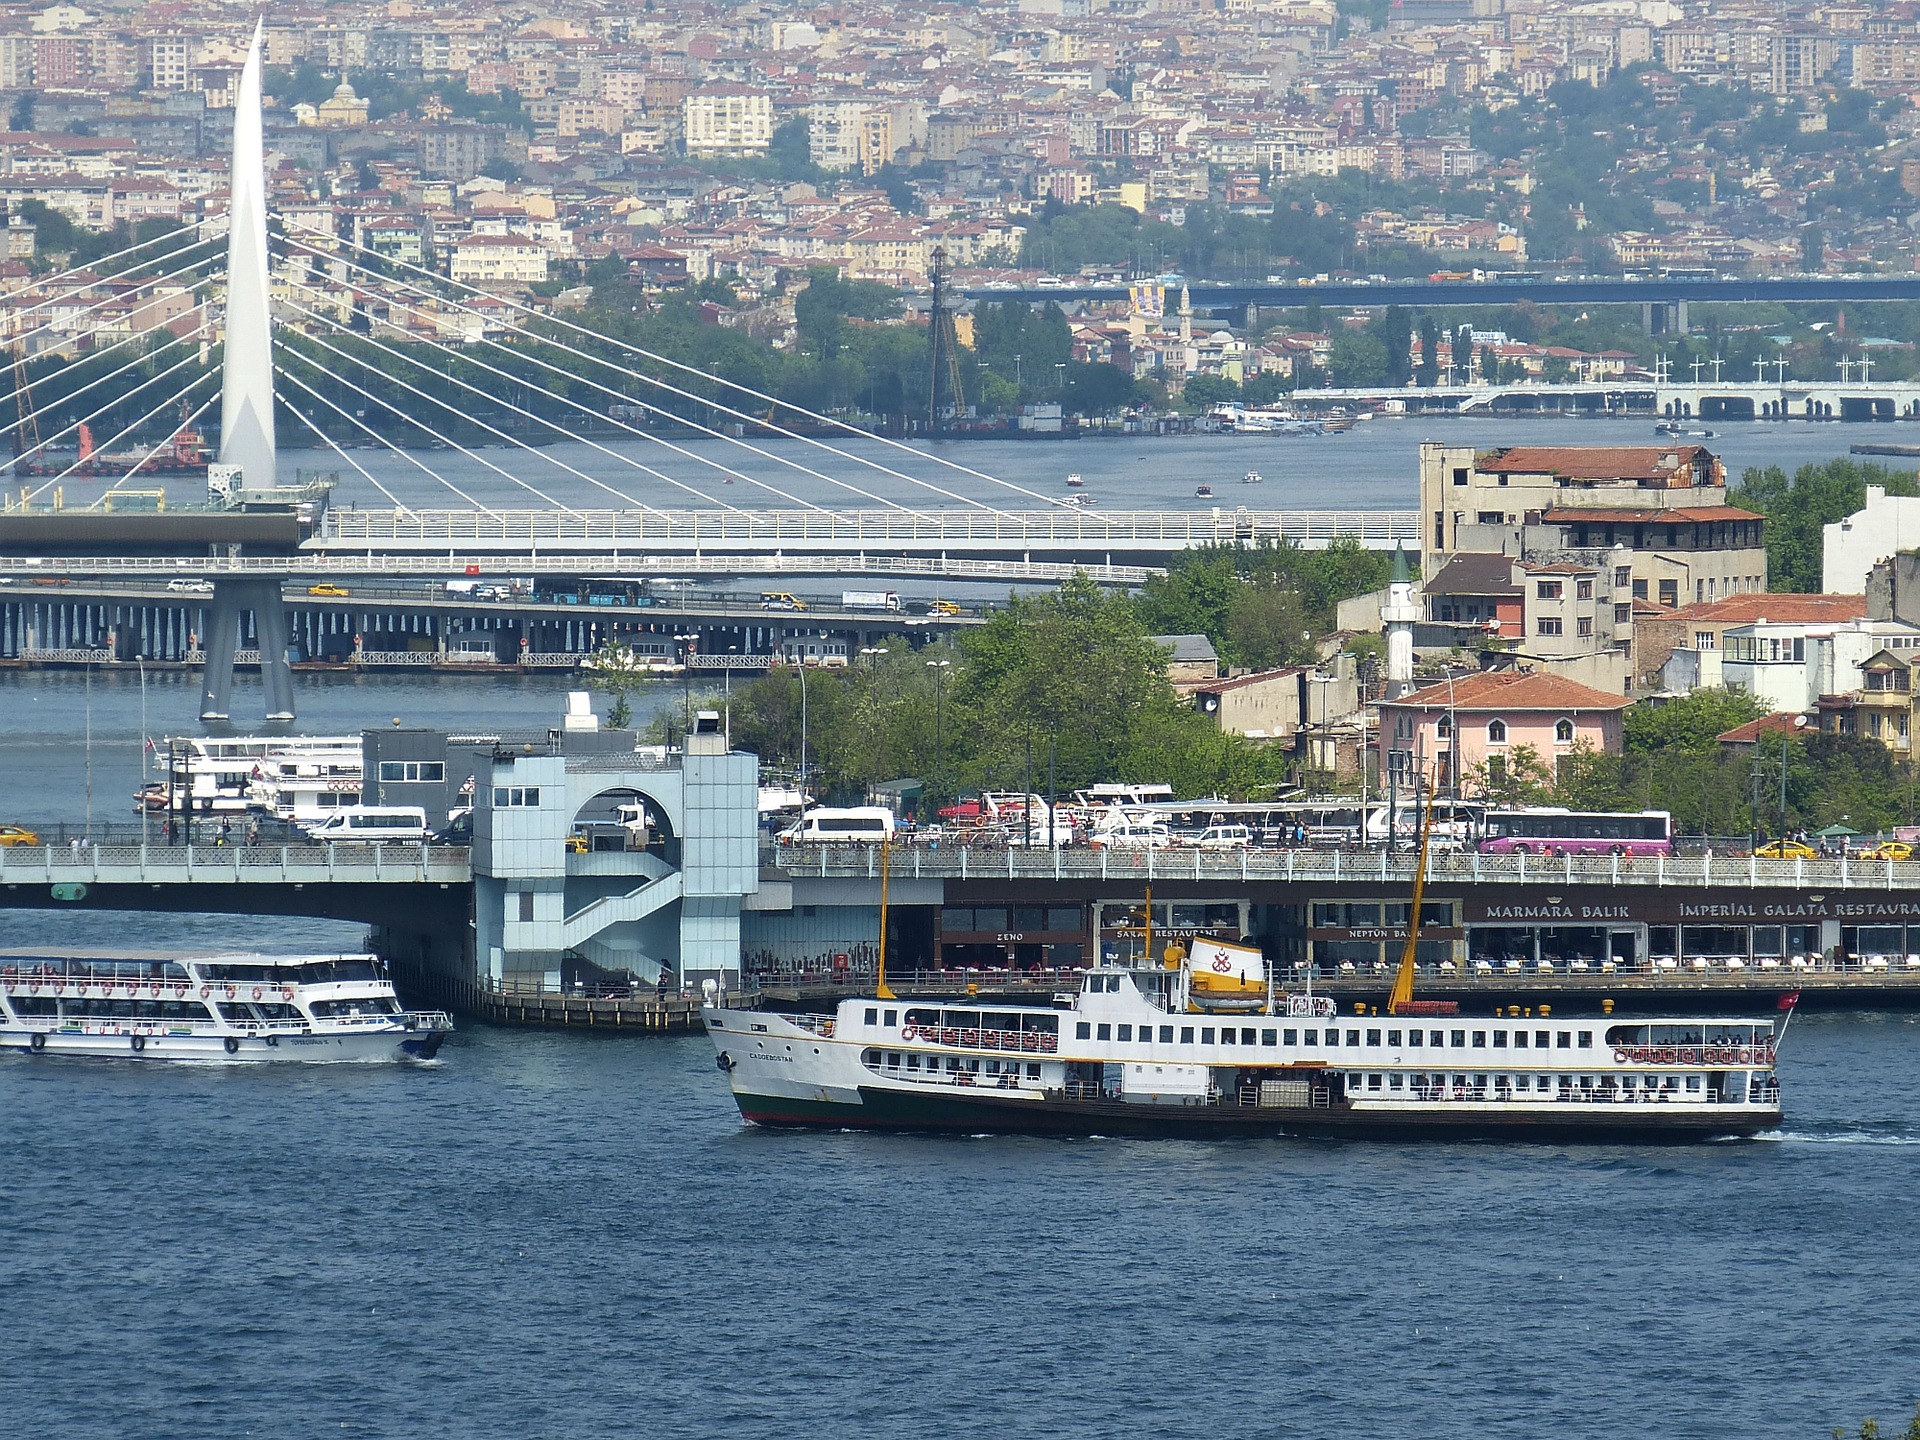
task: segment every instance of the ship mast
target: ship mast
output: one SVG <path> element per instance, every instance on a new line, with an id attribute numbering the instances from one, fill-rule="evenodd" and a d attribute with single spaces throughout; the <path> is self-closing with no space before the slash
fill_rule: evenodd
<path id="1" fill-rule="evenodd" d="M 1399 968 L 1388 1002 L 1388 1014 L 1398 1014 L 1411 1004 L 1416 962 L 1418 936 L 1426 875 L 1434 804 L 1438 786 L 1430 786 L 1422 824 L 1407 935 L 1404 945 Z"/>

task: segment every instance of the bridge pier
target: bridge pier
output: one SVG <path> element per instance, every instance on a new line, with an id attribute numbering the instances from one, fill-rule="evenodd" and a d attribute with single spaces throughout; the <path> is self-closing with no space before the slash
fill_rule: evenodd
<path id="1" fill-rule="evenodd" d="M 288 658 L 289 627 L 279 578 L 218 578 L 208 612 L 201 715 L 203 721 L 229 720 L 234 666 L 241 639 L 241 611 L 253 612 L 269 721 L 291 721 L 295 716 L 291 669 Z"/>
<path id="2" fill-rule="evenodd" d="M 1685 299 L 1643 302 L 1641 305 L 1643 332 L 1648 335 L 1675 334 L 1689 334 L 1688 303 Z"/>

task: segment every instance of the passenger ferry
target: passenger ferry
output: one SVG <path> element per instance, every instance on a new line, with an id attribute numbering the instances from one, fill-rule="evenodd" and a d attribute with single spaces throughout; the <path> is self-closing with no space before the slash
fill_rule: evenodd
<path id="1" fill-rule="evenodd" d="M 367 954 L 178 956 L 0 951 L 0 1047 L 38 1054 L 218 1062 L 432 1060 L 453 1025 L 445 1012 L 403 1010 L 381 960 Z"/>
<path id="2" fill-rule="evenodd" d="M 1190 953 L 1172 946 L 1162 968 L 1098 965 L 1052 1004 L 910 1003 L 881 998 L 844 1000 L 833 1015 L 788 1016 L 708 1005 L 703 1016 L 743 1117 L 761 1125 L 1090 1135 L 1294 1135 L 1638 1141 L 1748 1136 L 1782 1123 L 1772 1018 L 1565 1016 L 1543 1006 L 1466 1017 L 1448 1002 L 1407 1002 L 1397 1014 L 1358 1003 L 1344 1016 L 1328 996 L 1278 991 L 1257 948 L 1197 939 Z"/>

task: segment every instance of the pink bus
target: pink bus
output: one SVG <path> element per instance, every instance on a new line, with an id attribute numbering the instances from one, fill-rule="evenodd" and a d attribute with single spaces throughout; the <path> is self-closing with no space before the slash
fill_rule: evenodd
<path id="1" fill-rule="evenodd" d="M 1662 855 L 1672 853 L 1671 813 L 1663 811 L 1619 813 L 1577 812 L 1562 808 L 1539 807 L 1512 811 L 1490 811 L 1486 814 L 1484 837 L 1479 847 L 1483 853 L 1510 853 L 1600 855 Z"/>

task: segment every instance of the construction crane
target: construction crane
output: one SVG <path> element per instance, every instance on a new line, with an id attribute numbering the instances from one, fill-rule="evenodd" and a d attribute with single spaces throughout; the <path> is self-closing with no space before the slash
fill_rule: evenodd
<path id="1" fill-rule="evenodd" d="M 31 457 L 38 453 L 42 444 L 26 366 L 26 348 L 23 340 L 16 340 L 12 347 L 12 377 L 18 419 L 12 429 L 13 470 L 15 474 L 30 473 L 27 468 Z"/>
<path id="2" fill-rule="evenodd" d="M 943 410 L 941 404 L 942 383 L 946 382 L 952 412 L 957 415 L 964 402 L 964 390 L 955 323 L 946 298 L 947 277 L 945 248 L 935 247 L 931 275 L 932 296 L 929 320 L 931 351 L 929 409 L 928 421 L 930 434 L 937 437 L 942 433 Z"/>

